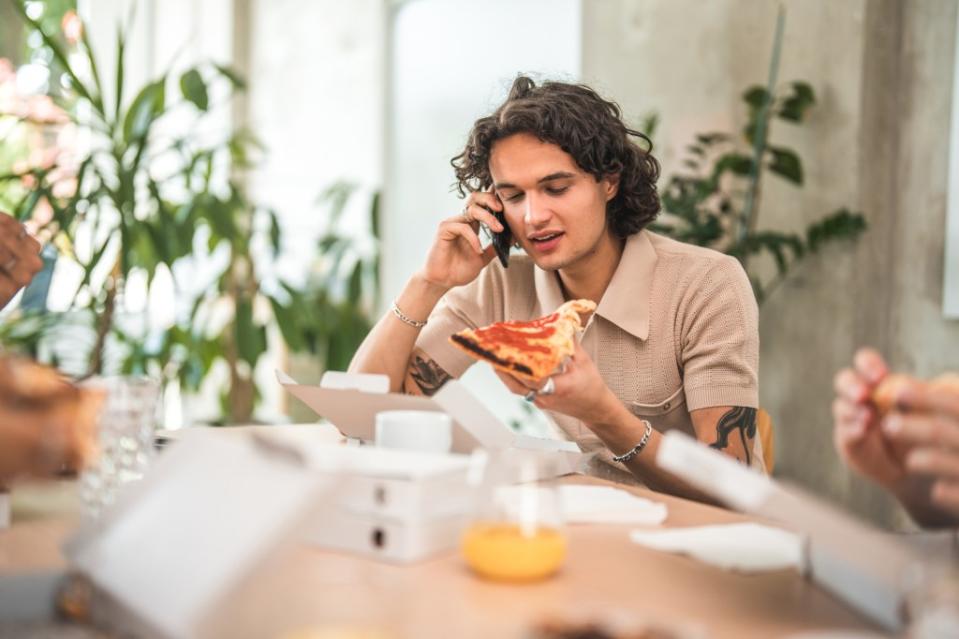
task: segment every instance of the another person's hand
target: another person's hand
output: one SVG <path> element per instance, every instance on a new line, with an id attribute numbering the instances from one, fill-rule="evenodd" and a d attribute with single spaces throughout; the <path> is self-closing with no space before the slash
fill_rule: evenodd
<path id="1" fill-rule="evenodd" d="M 832 408 L 834 420 L 834 441 L 836 449 L 847 465 L 890 490 L 894 490 L 906 473 L 904 463 L 905 450 L 900 446 L 895 446 L 879 427 L 878 413 L 871 400 L 874 390 L 888 374 L 888 367 L 879 353 L 871 349 L 863 348 L 856 353 L 853 367 L 841 370 L 835 377 L 834 384 L 836 395 Z"/>
<path id="2" fill-rule="evenodd" d="M 897 404 L 901 409 L 890 414 L 882 420 L 881 428 L 886 437 L 909 451 L 905 458 L 905 468 L 908 473 L 926 478 L 932 483 L 928 498 L 933 505 L 959 519 L 959 389 L 954 386 L 933 383 L 914 383 L 903 386 L 897 393 Z"/>
<path id="3" fill-rule="evenodd" d="M 503 231 L 503 225 L 491 214 L 489 210 L 502 210 L 502 204 L 492 192 L 475 192 L 470 194 L 460 215 L 444 220 L 440 225 L 424 266 L 419 274 L 432 285 L 446 289 L 467 284 L 474 280 L 495 255 L 492 245 L 483 250 L 478 233 L 481 222 L 495 232 Z"/>
<path id="4" fill-rule="evenodd" d="M 619 401 L 606 384 L 593 361 L 577 341 L 572 357 L 566 360 L 560 371 L 538 383 L 523 380 L 496 369 L 496 373 L 508 388 L 514 393 L 525 396 L 531 391 L 537 391 L 533 403 L 540 409 L 553 411 L 574 417 L 588 424 L 603 421 L 607 409 Z M 549 382 L 552 392 L 548 394 L 542 394 L 543 389 Z"/>
<path id="5" fill-rule="evenodd" d="M 29 234 L 24 226 L 8 214 L 0 212 L 0 308 L 4 307 L 20 289 L 27 285 L 43 265 L 40 255 L 41 245 Z"/>

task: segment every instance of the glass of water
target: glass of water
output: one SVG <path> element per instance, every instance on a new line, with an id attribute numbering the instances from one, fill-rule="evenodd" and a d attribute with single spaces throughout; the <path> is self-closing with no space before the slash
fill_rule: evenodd
<path id="1" fill-rule="evenodd" d="M 156 380 L 140 377 L 113 377 L 92 380 L 85 384 L 106 394 L 97 427 L 97 455 L 83 472 L 80 482 L 82 498 L 87 516 L 94 519 L 107 507 L 115 501 L 117 494 L 123 486 L 142 477 L 153 457 L 153 439 L 156 421 L 155 417 L 160 388 Z"/>

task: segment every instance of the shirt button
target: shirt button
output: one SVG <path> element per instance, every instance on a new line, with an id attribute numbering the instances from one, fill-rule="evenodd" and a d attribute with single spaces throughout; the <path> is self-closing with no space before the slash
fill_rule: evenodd
<path id="1" fill-rule="evenodd" d="M 668 402 L 666 402 L 663 406 L 663 410 L 665 411 L 670 409 L 671 404 Z"/>

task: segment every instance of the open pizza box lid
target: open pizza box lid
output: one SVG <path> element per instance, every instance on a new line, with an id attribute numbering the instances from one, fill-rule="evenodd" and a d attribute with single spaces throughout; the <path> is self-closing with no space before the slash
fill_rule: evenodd
<path id="1" fill-rule="evenodd" d="M 415 410 L 443 412 L 449 415 L 453 422 L 452 453 L 468 454 L 478 448 L 493 450 L 503 450 L 513 448 L 534 451 L 554 459 L 558 475 L 578 472 L 585 463 L 585 455 L 574 442 L 558 439 L 537 437 L 516 432 L 494 415 L 482 402 L 457 380 L 450 380 L 432 397 L 390 393 L 388 377 L 383 375 L 353 374 L 332 371 L 325 373 L 319 386 L 299 384 L 286 374 L 277 371 L 278 380 L 290 393 L 302 401 L 319 415 L 330 421 L 345 436 L 371 444 L 374 439 L 376 413 L 389 410 Z"/>
<path id="2" fill-rule="evenodd" d="M 655 460 L 659 466 L 737 510 L 777 521 L 804 536 L 804 572 L 815 582 L 890 631 L 901 631 L 904 625 L 905 593 L 909 577 L 921 560 L 914 550 L 894 535 L 869 525 L 793 484 L 778 481 L 740 464 L 728 456 L 701 444 L 687 435 L 673 431 L 664 435 Z"/>

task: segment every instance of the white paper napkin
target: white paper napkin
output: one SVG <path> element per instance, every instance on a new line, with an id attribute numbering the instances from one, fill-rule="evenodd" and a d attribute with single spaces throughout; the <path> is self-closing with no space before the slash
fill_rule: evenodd
<path id="1" fill-rule="evenodd" d="M 797 534 L 781 529 L 754 523 L 733 524 L 678 528 L 656 531 L 635 530 L 629 535 L 634 542 L 654 549 L 688 555 L 699 560 L 725 569 L 746 572 L 756 572 L 800 567 L 802 552 L 801 538 Z"/>
<path id="2" fill-rule="evenodd" d="M 664 504 L 639 497 L 623 490 L 605 486 L 575 485 L 564 485 L 559 487 L 565 517 L 568 523 L 620 523 L 638 525 L 659 525 L 667 518 L 667 508 Z"/>

